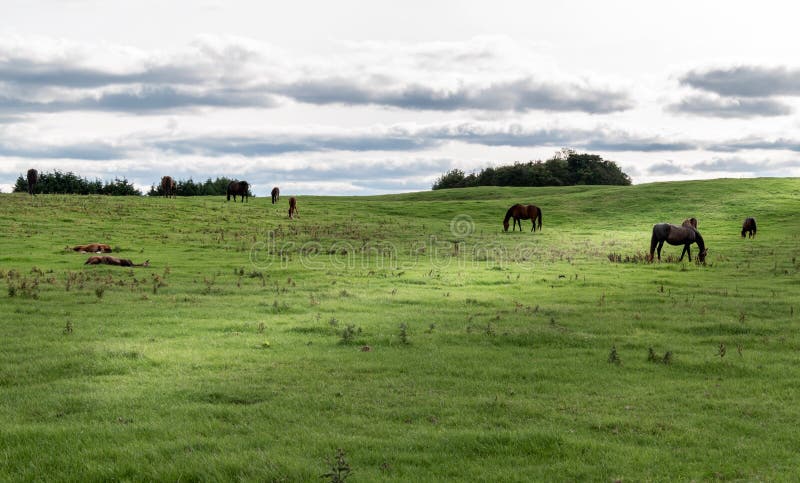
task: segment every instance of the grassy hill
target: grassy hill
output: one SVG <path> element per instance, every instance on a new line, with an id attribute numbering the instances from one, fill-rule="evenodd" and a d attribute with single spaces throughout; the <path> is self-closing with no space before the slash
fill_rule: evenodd
<path id="1" fill-rule="evenodd" d="M 472 480 L 502 481 L 565 480 L 785 479 L 797 469 L 796 436 L 800 338 L 800 179 L 753 179 L 663 183 L 626 187 L 476 188 L 369 197 L 298 197 L 299 219 L 287 220 L 285 197 L 274 207 L 266 197 L 235 204 L 216 197 L 174 199 L 0 195 L 0 298 L 3 315 L 0 320 L 0 480 L 189 480 L 324 481 L 339 447 L 353 472 L 349 481 Z M 641 263 L 654 222 L 677 222 L 694 215 L 710 251 L 706 265 L 677 261 L 681 247 L 664 246 L 663 263 Z M 152 263 L 147 269 L 84 265 L 86 257 L 64 247 L 91 242 L 111 243 L 117 256 Z M 535 203 L 544 210 L 542 232 L 502 233 L 504 210 L 516 202 Z M 743 217 L 755 216 L 760 228 L 754 240 L 739 237 Z"/>

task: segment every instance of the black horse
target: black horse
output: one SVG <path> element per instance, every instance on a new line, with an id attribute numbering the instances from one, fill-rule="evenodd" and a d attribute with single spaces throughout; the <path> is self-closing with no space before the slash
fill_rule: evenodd
<path id="1" fill-rule="evenodd" d="M 278 187 L 275 187 L 271 190 L 272 204 L 275 204 L 279 199 L 280 191 Z"/>
<path id="2" fill-rule="evenodd" d="M 227 201 L 230 201 L 232 195 L 235 203 L 237 194 L 241 197 L 241 201 L 244 202 L 248 199 L 249 195 L 249 185 L 247 181 L 231 181 L 227 188 Z"/>
<path id="3" fill-rule="evenodd" d="M 38 173 L 36 169 L 28 169 L 27 173 L 28 192 L 31 196 L 35 194 L 35 187 L 38 181 Z"/>
<path id="4" fill-rule="evenodd" d="M 747 235 L 751 238 L 756 236 L 757 229 L 756 220 L 751 217 L 747 217 L 743 223 L 741 234 L 743 238 Z"/>
<path id="5" fill-rule="evenodd" d="M 698 258 L 699 262 L 704 262 L 707 254 L 707 250 L 701 235 L 694 227 L 687 223 L 681 226 L 664 223 L 660 223 L 653 226 L 649 255 L 649 259 L 653 261 L 654 252 L 657 248 L 659 262 L 662 247 L 665 241 L 671 245 L 685 245 L 679 261 L 683 259 L 684 255 L 688 254 L 689 262 L 691 259 L 690 244 L 697 243 L 699 251 Z"/>

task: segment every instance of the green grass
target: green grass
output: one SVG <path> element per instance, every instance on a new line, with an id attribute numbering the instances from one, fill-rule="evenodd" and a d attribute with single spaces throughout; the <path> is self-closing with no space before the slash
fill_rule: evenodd
<path id="1" fill-rule="evenodd" d="M 185 480 L 321 481 L 340 447 L 354 472 L 348 481 L 713 480 L 790 480 L 797 469 L 800 331 L 800 179 L 752 179 L 649 184 L 629 187 L 481 188 L 371 197 L 299 197 L 299 219 L 287 220 L 285 199 L 274 207 L 266 197 L 235 204 L 218 197 L 173 199 L 0 195 L 0 402 L 0 480 Z M 647 251 L 652 224 L 696 216 L 710 252 L 705 266 L 692 263 L 611 263 L 609 254 L 632 257 Z M 152 261 L 149 269 L 82 265 L 86 257 L 63 248 L 89 242 L 110 243 L 119 257 Z M 543 208 L 543 232 L 502 233 L 504 211 L 514 202 L 532 202 Z M 745 215 L 758 219 L 758 237 L 744 240 L 738 234 Z M 666 245 L 661 257 L 676 259 L 682 248 Z M 672 363 L 647 361 L 650 347 L 661 361 L 669 350 Z M 622 363 L 607 362 L 614 346 Z M 342 334 L 349 325 L 354 332 L 347 342 Z"/>

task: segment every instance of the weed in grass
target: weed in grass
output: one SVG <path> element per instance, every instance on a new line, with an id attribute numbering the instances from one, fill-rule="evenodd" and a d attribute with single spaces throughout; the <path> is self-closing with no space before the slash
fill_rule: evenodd
<path id="1" fill-rule="evenodd" d="M 340 483 L 345 481 L 351 474 L 352 470 L 345 457 L 345 453 L 343 449 L 339 448 L 335 457 L 327 462 L 330 467 L 330 471 L 321 475 L 321 478 L 325 478 L 331 483 Z"/>
<path id="2" fill-rule="evenodd" d="M 103 295 L 104 295 L 105 287 L 104 285 L 98 285 L 95 289 L 95 294 L 98 299 L 102 299 Z"/>
<path id="3" fill-rule="evenodd" d="M 484 330 L 484 333 L 489 336 L 493 336 L 492 337 L 496 335 L 496 333 L 494 329 L 491 324 L 492 323 L 487 323 L 487 324 Z"/>
<path id="4" fill-rule="evenodd" d="M 335 328 L 338 327 L 339 323 L 339 322 L 335 317 L 331 317 L 329 320 L 329 324 L 330 326 Z"/>
<path id="5" fill-rule="evenodd" d="M 401 343 L 406 345 L 410 343 L 408 336 L 408 327 L 406 323 L 401 323 L 399 327 L 399 336 Z"/>
<path id="6" fill-rule="evenodd" d="M 653 348 L 651 346 L 649 349 L 648 347 L 648 352 L 647 361 L 650 362 L 657 362 L 658 358 Z"/>
<path id="7" fill-rule="evenodd" d="M 345 298 L 350 296 L 350 293 L 345 289 L 344 289 L 340 291 L 339 294 L 340 297 Z"/>
<path id="8" fill-rule="evenodd" d="M 672 351 L 666 351 L 662 359 L 662 361 L 665 365 L 669 365 L 672 363 L 673 359 L 673 355 Z"/>
<path id="9" fill-rule="evenodd" d="M 340 344 L 351 344 L 355 340 L 356 336 L 360 335 L 362 331 L 361 328 L 356 326 L 352 324 L 347 324 L 341 332 L 340 335 Z"/>
<path id="10" fill-rule="evenodd" d="M 164 287 L 166 284 L 161 277 L 154 273 L 152 275 L 153 294 L 157 294 L 159 288 Z"/>
<path id="11" fill-rule="evenodd" d="M 426 333 L 430 334 L 433 333 L 433 332 L 436 327 L 436 325 L 432 323 L 431 323 L 426 331 Z"/>
<path id="12" fill-rule="evenodd" d="M 617 351 L 616 346 L 612 346 L 611 350 L 608 357 L 608 362 L 616 365 L 620 365 L 621 364 L 621 360 Z"/>
<path id="13" fill-rule="evenodd" d="M 724 343 L 722 342 L 720 342 L 718 347 L 718 351 L 717 355 L 721 358 L 725 358 L 724 357 L 726 354 L 726 347 Z"/>
<path id="14" fill-rule="evenodd" d="M 67 321 L 63 330 L 63 333 L 68 335 L 73 333 L 73 324 L 71 321 Z"/>
<path id="15" fill-rule="evenodd" d="M 257 327 L 257 331 L 260 335 L 261 334 L 263 333 L 265 329 L 265 325 L 263 321 L 261 323 L 260 321 Z"/>

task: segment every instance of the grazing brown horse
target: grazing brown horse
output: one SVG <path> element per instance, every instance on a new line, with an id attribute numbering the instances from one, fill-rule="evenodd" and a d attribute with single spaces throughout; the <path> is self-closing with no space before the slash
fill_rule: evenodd
<path id="1" fill-rule="evenodd" d="M 35 194 L 35 187 L 38 181 L 38 173 L 36 169 L 29 169 L 27 172 L 27 176 L 28 192 L 31 196 Z"/>
<path id="2" fill-rule="evenodd" d="M 690 226 L 696 229 L 697 229 L 698 222 L 696 218 L 693 217 L 685 219 L 682 223 L 682 226 L 686 227 Z"/>
<path id="3" fill-rule="evenodd" d="M 751 217 L 747 217 L 743 223 L 741 234 L 743 238 L 747 235 L 751 238 L 756 236 L 757 229 L 756 220 Z"/>
<path id="4" fill-rule="evenodd" d="M 82 253 L 109 253 L 113 252 L 109 244 L 91 243 L 93 244 L 79 245 L 72 247 L 72 250 Z"/>
<path id="5" fill-rule="evenodd" d="M 700 252 L 698 256 L 699 261 L 704 262 L 707 254 L 707 250 L 701 235 L 694 227 L 683 225 L 679 226 L 665 223 L 660 223 L 653 226 L 649 256 L 650 261 L 653 261 L 654 252 L 657 248 L 659 262 L 662 246 L 666 242 L 672 245 L 685 245 L 679 260 L 680 262 L 683 258 L 687 253 L 690 262 L 691 260 L 690 244 L 697 243 Z"/>
<path id="6" fill-rule="evenodd" d="M 509 225 L 509 219 L 513 217 L 512 231 L 514 231 L 518 223 L 521 231 L 522 231 L 521 222 L 520 220 L 530 219 L 532 223 L 532 232 L 536 231 L 538 219 L 538 228 L 541 232 L 542 226 L 542 212 L 540 208 L 535 205 L 529 205 L 515 204 L 508 209 L 503 222 L 504 231 L 507 232 Z"/>
<path id="7" fill-rule="evenodd" d="M 161 180 L 161 186 L 164 197 L 171 198 L 169 197 L 176 198 L 176 183 L 174 179 L 170 176 L 164 176 Z"/>
<path id="8" fill-rule="evenodd" d="M 146 262 L 136 264 L 129 259 L 123 259 L 111 256 L 91 256 L 86 260 L 85 264 L 97 265 L 98 264 L 103 264 L 119 266 L 132 267 L 141 266 L 145 267 L 149 266 L 149 260 L 144 261 Z"/>
<path id="9" fill-rule="evenodd" d="M 272 204 L 275 204 L 279 199 L 280 191 L 278 187 L 274 187 L 271 191 Z"/>
<path id="10" fill-rule="evenodd" d="M 289 218 L 292 219 L 296 216 L 297 212 L 297 201 L 295 197 L 290 197 L 289 200 L 289 211 L 288 209 Z"/>
<path id="11" fill-rule="evenodd" d="M 248 199 L 249 195 L 249 183 L 246 181 L 231 181 L 228 186 L 227 191 L 227 199 L 229 202 L 232 195 L 235 203 L 237 194 L 241 197 L 241 201 L 244 202 Z"/>

